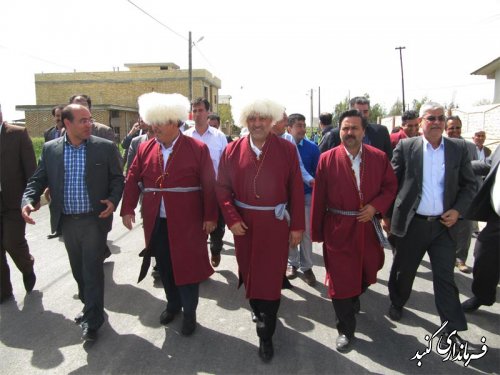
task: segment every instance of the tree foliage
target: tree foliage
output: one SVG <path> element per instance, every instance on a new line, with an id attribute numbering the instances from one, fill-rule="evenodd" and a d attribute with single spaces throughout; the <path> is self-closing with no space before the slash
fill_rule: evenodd
<path id="1" fill-rule="evenodd" d="M 403 112 L 403 106 L 402 101 L 398 98 L 391 108 L 388 115 L 391 116 L 400 116 Z"/>

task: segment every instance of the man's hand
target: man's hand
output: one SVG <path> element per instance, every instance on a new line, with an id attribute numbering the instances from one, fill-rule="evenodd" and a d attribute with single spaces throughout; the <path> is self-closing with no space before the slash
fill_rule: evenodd
<path id="1" fill-rule="evenodd" d="M 241 221 L 234 224 L 229 228 L 233 235 L 240 236 L 245 235 L 248 228 L 246 224 L 242 221 Z"/>
<path id="2" fill-rule="evenodd" d="M 391 219 L 389 218 L 384 217 L 382 220 L 382 227 L 384 231 L 388 234 L 390 234 L 391 223 Z"/>
<path id="3" fill-rule="evenodd" d="M 459 213 L 458 211 L 454 209 L 450 209 L 441 215 L 441 219 L 440 222 L 444 225 L 449 228 L 453 226 L 457 221 L 459 217 Z"/>
<path id="4" fill-rule="evenodd" d="M 100 200 L 100 203 L 102 203 L 106 205 L 107 206 L 106 209 L 101 212 L 98 217 L 101 218 L 106 218 L 108 217 L 114 212 L 115 206 L 111 201 L 106 199 L 107 200 Z"/>
<path id="5" fill-rule="evenodd" d="M 122 217 L 122 222 L 125 227 L 130 230 L 132 229 L 133 225 L 134 223 L 135 225 L 135 215 L 131 214 L 127 214 Z"/>
<path id="6" fill-rule="evenodd" d="M 357 217 L 358 221 L 362 223 L 370 221 L 376 213 L 376 209 L 372 205 L 368 204 L 362 208 L 360 209 L 360 213 Z"/>
<path id="7" fill-rule="evenodd" d="M 40 207 L 40 203 L 37 203 L 35 206 L 28 204 L 23 207 L 21 212 L 22 214 L 22 216 L 26 223 L 31 224 L 35 224 L 35 222 L 30 216 L 31 212 L 37 211 Z"/>
<path id="8" fill-rule="evenodd" d="M 289 236 L 289 246 L 291 247 L 295 247 L 300 244 L 300 243 L 302 239 L 303 231 L 290 231 Z"/>
<path id="9" fill-rule="evenodd" d="M 135 134 L 138 130 L 139 132 L 140 126 L 139 122 L 138 122 L 134 123 L 134 124 L 130 130 L 128 134 L 128 136 L 133 136 L 131 135 Z"/>
<path id="10" fill-rule="evenodd" d="M 214 221 L 207 221 L 203 222 L 203 229 L 206 233 L 207 235 L 211 233 L 214 229 L 215 230 L 217 223 Z"/>

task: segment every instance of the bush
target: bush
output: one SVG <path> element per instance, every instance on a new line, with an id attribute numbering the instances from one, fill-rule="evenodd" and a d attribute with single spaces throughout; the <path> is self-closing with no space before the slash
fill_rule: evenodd
<path id="1" fill-rule="evenodd" d="M 42 149 L 44 142 L 44 138 L 42 137 L 33 137 L 32 140 L 33 145 L 35 152 L 37 163 L 39 160 L 41 155 Z"/>

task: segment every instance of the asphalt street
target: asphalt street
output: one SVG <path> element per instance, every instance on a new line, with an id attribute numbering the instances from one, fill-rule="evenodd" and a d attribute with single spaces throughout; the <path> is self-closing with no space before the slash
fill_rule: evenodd
<path id="1" fill-rule="evenodd" d="M 429 260 L 425 257 L 419 269 L 411 298 L 400 322 L 392 322 L 387 316 L 389 304 L 387 282 L 393 254 L 386 249 L 386 260 L 377 282 L 361 298 L 361 306 L 353 349 L 345 355 L 335 351 L 335 315 L 323 282 L 325 274 L 320 243 L 314 245 L 314 271 L 319 281 L 315 287 L 310 287 L 300 278 L 293 280 L 293 289 L 283 291 L 277 329 L 274 337 L 275 355 L 271 363 L 263 364 L 257 355 L 258 340 L 243 289 L 237 289 L 238 281 L 232 234 L 226 230 L 225 245 L 221 263 L 212 277 L 201 284 L 197 331 L 187 338 L 180 334 L 181 318 L 164 327 L 159 322 L 159 317 L 165 306 L 165 295 L 162 287 L 149 276 L 137 284 L 141 260 L 138 255 L 145 245 L 140 222 L 130 232 L 123 226 L 119 217 L 115 216 L 114 227 L 109 237 L 112 256 L 105 261 L 105 307 L 108 321 L 100 328 L 97 342 L 84 344 L 81 340 L 81 330 L 72 320 L 83 307 L 75 295 L 77 290 L 62 239 L 46 239 L 49 232 L 48 206 L 33 214 L 36 225 L 27 227 L 27 236 L 35 262 L 37 281 L 34 291 L 26 295 L 20 274 L 9 258 L 15 298 L 0 305 L 0 374 L 307 374 L 361 374 L 365 373 L 450 374 L 500 373 L 500 313 L 499 302 L 467 315 L 469 330 L 459 334 L 464 338 L 478 344 L 484 336 L 486 353 L 465 365 L 464 360 L 454 360 L 436 351 L 437 338 L 432 341 L 432 350 L 418 361 L 412 358 L 418 353 L 422 354 L 429 345 L 425 335 L 430 336 L 441 327 L 433 299 L 432 276 Z M 455 271 L 455 277 L 462 301 L 470 297 L 472 276 Z M 473 265 L 472 243 L 467 264 Z"/>

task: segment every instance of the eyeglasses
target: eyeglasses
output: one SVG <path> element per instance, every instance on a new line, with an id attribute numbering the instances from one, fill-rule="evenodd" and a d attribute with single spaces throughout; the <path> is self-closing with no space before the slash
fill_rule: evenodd
<path id="1" fill-rule="evenodd" d="M 422 117 L 429 122 L 433 122 L 437 120 L 437 121 L 441 122 L 445 121 L 445 116 L 443 115 L 439 115 L 441 116 L 432 116 Z"/>
<path id="2" fill-rule="evenodd" d="M 447 130 L 459 130 L 462 128 L 458 126 L 455 127 L 448 127 Z"/>

